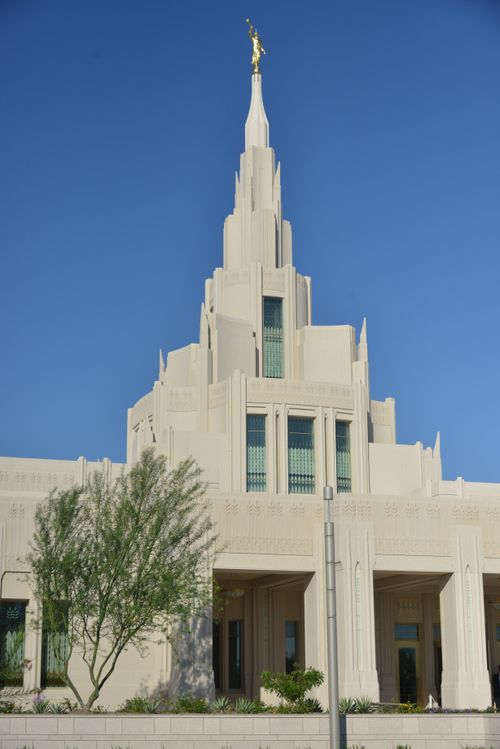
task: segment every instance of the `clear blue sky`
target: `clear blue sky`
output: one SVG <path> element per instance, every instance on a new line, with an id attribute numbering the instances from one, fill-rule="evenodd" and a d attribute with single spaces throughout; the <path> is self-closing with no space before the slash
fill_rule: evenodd
<path id="1" fill-rule="evenodd" d="M 273 145 L 282 164 L 284 209 L 293 226 L 295 265 L 313 278 L 313 322 L 322 324 L 367 323 L 373 398 L 396 397 L 399 441 L 432 444 L 440 428 L 445 476 L 500 482 L 500 258 L 500 2 L 496 0 L 332 0 L 322 2 L 218 0 L 214 3 L 141 0 L 4 0 L 0 1 L 0 276 L 1 282 L 0 455 L 124 460 L 127 408 L 149 390 L 158 372 L 158 349 L 170 350 L 196 340 L 204 281 L 222 261 L 222 223 L 231 208 L 250 94 L 250 47 L 244 18 L 252 17 L 269 52 L 263 63 L 265 100 Z"/>

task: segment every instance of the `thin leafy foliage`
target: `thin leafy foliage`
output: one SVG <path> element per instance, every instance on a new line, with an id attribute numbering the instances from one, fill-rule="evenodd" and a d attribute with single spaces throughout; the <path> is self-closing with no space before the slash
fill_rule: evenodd
<path id="1" fill-rule="evenodd" d="M 122 652 L 132 645 L 144 654 L 148 643 L 174 621 L 187 622 L 191 616 L 202 613 L 211 597 L 208 557 L 214 542 L 211 523 L 203 508 L 203 487 L 199 481 L 199 471 L 191 459 L 183 462 L 168 472 L 165 458 L 148 449 L 128 473 L 111 483 L 102 472 L 94 472 L 85 486 L 54 492 L 36 510 L 34 535 L 28 559 L 34 595 L 44 614 L 37 625 L 52 633 L 66 632 L 66 638 L 55 638 L 61 679 L 71 689 L 82 708 L 90 709 L 111 675 Z M 72 655 L 79 655 L 86 663 L 90 684 L 90 691 L 86 699 L 69 675 L 68 668 Z"/>
<path id="2" fill-rule="evenodd" d="M 262 684 L 266 690 L 277 695 L 280 699 L 285 701 L 294 711 L 301 712 L 314 712 L 321 711 L 321 707 L 316 700 L 306 699 L 305 695 L 309 690 L 322 684 L 324 680 L 324 674 L 321 672 L 311 667 L 304 670 L 296 663 L 293 669 L 290 673 L 262 671 L 261 676 Z"/>

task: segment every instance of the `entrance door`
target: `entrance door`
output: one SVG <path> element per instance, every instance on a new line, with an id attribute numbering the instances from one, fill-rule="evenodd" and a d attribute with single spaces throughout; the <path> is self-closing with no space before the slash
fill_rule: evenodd
<path id="1" fill-rule="evenodd" d="M 405 703 L 417 703 L 417 649 L 414 645 L 409 646 L 398 644 L 399 687 L 400 697 L 400 702 Z"/>
<path id="2" fill-rule="evenodd" d="M 395 637 L 397 652 L 399 699 L 401 703 L 416 703 L 420 702 L 420 668 L 419 637 L 419 624 L 400 623 L 395 625 Z"/>
<path id="3" fill-rule="evenodd" d="M 245 652 L 245 641 L 248 616 L 245 615 L 245 609 L 246 589 L 232 589 L 224 589 L 221 596 L 222 603 L 214 613 L 213 626 L 213 667 L 215 687 L 218 694 L 241 694 L 245 692 L 245 661 L 251 654 Z"/>

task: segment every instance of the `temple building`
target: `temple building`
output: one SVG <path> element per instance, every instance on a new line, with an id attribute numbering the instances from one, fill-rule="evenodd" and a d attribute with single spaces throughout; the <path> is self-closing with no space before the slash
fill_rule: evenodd
<path id="1" fill-rule="evenodd" d="M 500 485 L 442 480 L 439 435 L 433 447 L 397 443 L 395 402 L 371 400 L 366 322 L 358 335 L 350 325 L 313 326 L 311 279 L 294 268 L 291 225 L 283 216 L 280 165 L 276 163 L 263 101 L 261 73 L 251 74 L 251 102 L 245 126 L 245 145 L 236 179 L 234 209 L 224 223 L 222 264 L 205 283 L 205 297 L 201 304 L 199 340 L 160 358 L 158 380 L 128 412 L 127 463 L 0 458 L 0 652 L 6 655 L 13 632 L 25 629 L 24 655 L 31 667 L 19 670 L 16 681 L 28 688 L 42 686 L 48 698 L 57 699 L 65 692 L 53 677 L 50 644 L 30 627 L 31 595 L 21 562 L 31 535 L 34 508 L 54 486 L 63 489 L 84 481 L 92 470 L 105 470 L 112 479 L 135 462 L 144 447 L 152 445 L 173 465 L 191 455 L 202 469 L 218 541 L 212 571 L 225 605 L 197 625 L 175 655 L 169 645 L 152 645 L 146 659 L 127 651 L 102 694 L 101 705 L 117 705 L 140 690 L 166 684 L 195 693 L 256 696 L 261 694 L 260 674 L 264 669 L 287 671 L 296 663 L 326 671 L 325 589 L 323 531 L 323 486 L 334 487 L 337 582 L 339 689 L 341 696 L 370 696 L 374 701 L 427 703 L 430 694 L 447 708 L 484 708 L 491 704 L 490 675 L 500 661 Z M 73 679 L 84 679 L 83 667 L 75 661 Z M 326 704 L 326 683 L 316 694 Z"/>

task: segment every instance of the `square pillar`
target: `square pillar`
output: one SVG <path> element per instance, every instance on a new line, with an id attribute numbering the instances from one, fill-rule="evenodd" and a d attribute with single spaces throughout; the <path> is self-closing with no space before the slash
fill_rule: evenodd
<path id="1" fill-rule="evenodd" d="M 373 581 L 374 549 L 373 528 L 370 523 L 357 522 L 355 523 L 336 523 L 336 547 L 339 551 L 337 558 L 341 563 L 341 570 L 337 575 L 339 626 L 339 675 L 341 696 L 368 696 L 375 702 L 379 702 L 379 685 L 376 664 L 374 598 Z"/>
<path id="2" fill-rule="evenodd" d="M 491 704 L 491 693 L 486 660 L 486 640 L 484 614 L 484 598 L 482 574 L 482 558 L 479 540 L 473 529 L 465 527 L 459 531 L 456 540 L 456 570 L 443 581 L 440 594 L 441 630 L 443 665 L 441 692 L 443 707 L 459 709 L 469 708 L 484 709 Z"/>
<path id="3" fill-rule="evenodd" d="M 399 702 L 399 687 L 397 681 L 397 670 L 395 657 L 394 636 L 395 609 L 394 602 L 394 595 L 388 592 L 379 592 L 377 596 L 378 644 L 377 660 L 380 685 L 380 698 L 382 702 Z"/>

